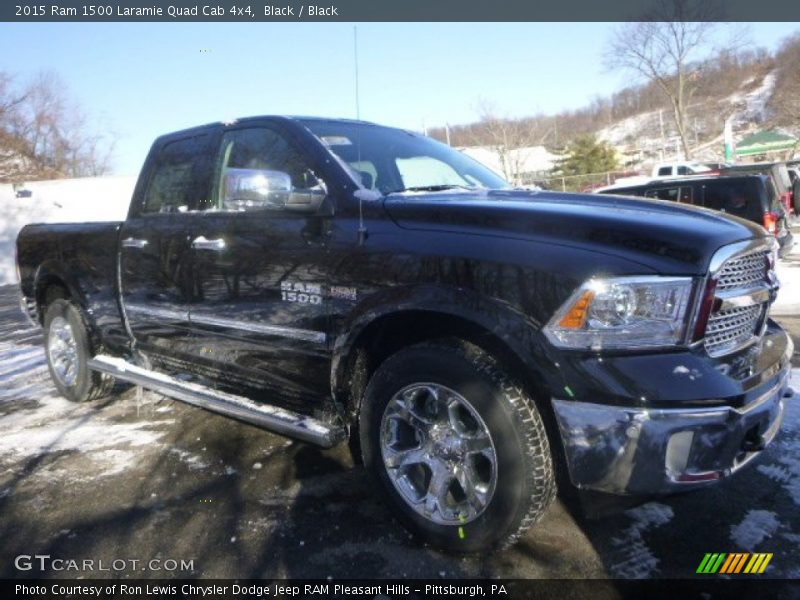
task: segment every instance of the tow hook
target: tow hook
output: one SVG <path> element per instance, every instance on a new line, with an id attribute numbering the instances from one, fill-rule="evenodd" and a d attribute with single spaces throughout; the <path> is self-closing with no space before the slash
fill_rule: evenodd
<path id="1" fill-rule="evenodd" d="M 766 440 L 764 435 L 761 430 L 761 425 L 755 425 L 747 431 L 742 441 L 741 450 L 747 453 L 758 452 L 766 448 Z"/>

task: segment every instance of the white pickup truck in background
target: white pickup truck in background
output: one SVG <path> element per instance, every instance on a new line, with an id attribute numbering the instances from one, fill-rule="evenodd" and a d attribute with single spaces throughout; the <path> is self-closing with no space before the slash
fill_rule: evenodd
<path id="1" fill-rule="evenodd" d="M 675 161 L 671 162 L 658 163 L 654 166 L 650 175 L 637 175 L 629 177 L 618 178 L 611 185 L 605 186 L 592 190 L 592 194 L 613 189 L 619 187 L 627 187 L 633 185 L 642 185 L 656 179 L 665 179 L 675 177 L 708 174 L 712 173 L 712 169 L 706 165 L 700 163 L 689 161 Z"/>

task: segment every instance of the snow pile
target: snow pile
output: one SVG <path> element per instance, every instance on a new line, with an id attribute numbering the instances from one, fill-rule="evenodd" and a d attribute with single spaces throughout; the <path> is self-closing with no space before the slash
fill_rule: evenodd
<path id="1" fill-rule="evenodd" d="M 14 188 L 8 184 L 0 185 L 0 257 L 0 284 L 15 283 L 17 279 L 15 264 L 15 242 L 20 229 L 30 223 L 90 222 L 119 221 L 125 217 L 137 178 L 127 176 L 121 177 L 86 178 L 34 182 L 18 187 L 32 192 L 31 197 L 17 198 Z"/>
<path id="2" fill-rule="evenodd" d="M 800 316 L 800 233 L 795 233 L 795 243 L 791 253 L 783 259 L 778 261 L 776 268 L 776 273 L 781 286 L 777 298 L 770 311 L 771 316 Z"/>
<path id="3" fill-rule="evenodd" d="M 534 146 L 515 149 L 509 152 L 508 165 L 513 172 L 519 164 L 519 172 L 530 173 L 538 173 L 552 170 L 560 157 L 547 151 L 544 146 Z M 501 158 L 495 150 L 487 146 L 458 148 L 462 153 L 470 157 L 504 177 Z"/>

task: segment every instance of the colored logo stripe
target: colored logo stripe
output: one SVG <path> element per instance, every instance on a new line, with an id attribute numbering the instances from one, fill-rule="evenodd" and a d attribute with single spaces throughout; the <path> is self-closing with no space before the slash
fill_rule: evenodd
<path id="1" fill-rule="evenodd" d="M 773 557 L 773 553 L 706 553 L 703 559 L 697 569 L 696 573 L 709 574 L 737 574 L 741 573 L 752 574 L 759 574 L 764 572 L 767 566 Z"/>

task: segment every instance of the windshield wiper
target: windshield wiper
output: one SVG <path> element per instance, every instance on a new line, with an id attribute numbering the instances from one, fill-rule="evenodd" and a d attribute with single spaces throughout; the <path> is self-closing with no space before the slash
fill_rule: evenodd
<path id="1" fill-rule="evenodd" d="M 417 192 L 426 191 L 432 192 L 445 191 L 453 189 L 459 189 L 472 190 L 476 187 L 457 184 L 435 184 L 437 185 L 419 186 L 414 186 L 390 192 L 391 193 Z"/>

